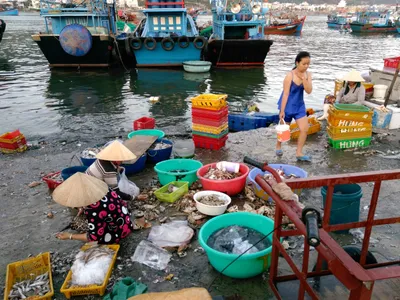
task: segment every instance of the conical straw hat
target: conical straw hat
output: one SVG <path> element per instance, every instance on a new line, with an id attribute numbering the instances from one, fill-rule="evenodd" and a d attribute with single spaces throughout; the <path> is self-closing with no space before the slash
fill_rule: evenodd
<path id="1" fill-rule="evenodd" d="M 56 202 L 64 206 L 73 207 L 84 207 L 89 205 L 95 203 L 103 198 L 107 194 L 108 190 L 108 186 L 105 182 L 98 179 L 97 178 L 83 173 L 77 172 L 56 188 L 53 193 L 52 196 L 55 201 Z"/>
<path id="2" fill-rule="evenodd" d="M 362 78 L 361 73 L 355 70 L 352 70 L 344 76 L 343 75 L 343 80 L 347 81 L 356 82 L 363 82 L 365 81 L 363 77 Z"/>
<path id="3" fill-rule="evenodd" d="M 118 141 L 114 141 L 104 149 L 96 155 L 96 158 L 99 159 L 109 161 L 128 161 L 136 159 L 136 155 L 131 152 L 128 148 Z"/>

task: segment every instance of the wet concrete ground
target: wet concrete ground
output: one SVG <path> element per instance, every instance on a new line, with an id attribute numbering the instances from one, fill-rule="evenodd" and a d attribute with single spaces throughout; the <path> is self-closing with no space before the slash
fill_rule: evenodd
<path id="1" fill-rule="evenodd" d="M 27 185 L 33 181 L 39 181 L 43 175 L 70 166 L 72 156 L 84 148 L 107 142 L 109 137 L 90 141 L 79 141 L 75 139 L 64 141 L 51 141 L 40 149 L 28 151 L 22 154 L 0 156 L 1 225 L 0 248 L 0 269 L 4 270 L 0 279 L 0 286 L 4 287 L 6 264 L 48 251 L 58 252 L 62 256 L 69 255 L 81 246 L 82 242 L 57 240 L 53 235 L 70 222 L 70 211 L 52 201 L 45 183 L 31 189 Z M 291 142 L 283 147 L 284 155 L 280 160 L 274 156 L 275 134 L 269 129 L 257 130 L 230 134 L 226 147 L 219 151 L 196 149 L 196 158 L 204 164 L 221 160 L 241 161 L 245 155 L 272 163 L 278 162 L 297 165 L 306 170 L 310 176 L 392 169 L 400 168 L 400 158 L 386 158 L 375 155 L 369 156 L 355 154 L 351 151 L 338 151 L 326 147 L 327 139 L 324 131 L 309 137 L 305 151 L 313 156 L 313 163 L 296 163 L 295 158 L 295 143 Z M 144 265 L 128 261 L 135 251 L 136 245 L 149 234 L 149 229 L 134 232 L 122 243 L 118 261 L 113 273 L 113 280 L 121 277 L 130 276 L 148 285 L 149 291 L 166 291 L 195 286 L 208 287 L 216 276 L 217 278 L 210 288 L 211 295 L 240 295 L 245 299 L 270 299 L 274 298 L 266 280 L 267 274 L 246 280 L 237 280 L 218 275 L 209 264 L 206 256 L 202 251 L 194 250 L 200 247 L 195 236 L 186 257 L 180 258 L 175 254 L 166 271 L 156 271 Z M 400 245 L 397 226 L 381 226 L 373 231 L 372 237 L 379 241 L 371 245 L 371 251 L 379 261 L 383 261 L 397 259 L 400 253 Z M 399 216 L 398 195 L 400 191 L 399 180 L 383 183 L 377 211 L 377 217 Z M 400 131 L 390 131 L 388 135 L 384 133 L 374 135 L 372 146 L 364 150 L 376 149 L 386 152 L 399 150 Z M 322 208 L 320 189 L 303 191 L 301 199 L 304 204 Z M 142 173 L 136 175 L 130 178 L 141 187 L 145 186 L 155 174 L 150 164 Z M 372 188 L 369 184 L 362 185 L 364 195 L 361 204 L 361 218 L 365 220 L 368 210 L 363 208 L 368 205 Z M 67 274 L 54 276 L 55 299 L 65 299 L 58 291 Z M 293 238 L 288 242 L 293 246 L 295 241 L 297 245 L 292 251 L 292 256 L 301 259 L 301 241 Z M 354 238 L 350 235 L 335 235 L 342 245 L 354 243 Z M 288 268 L 282 259 L 279 266 L 281 274 L 287 274 Z M 172 272 L 175 276 L 173 280 L 165 282 L 164 277 Z M 311 256 L 310 269 L 315 261 L 315 250 Z M 54 214 L 54 218 L 50 219 L 46 216 L 51 210 Z M 284 299 L 294 299 L 293 293 Z M 89 295 L 88 299 L 101 299 Z M 72 164 L 78 164 L 75 159 Z"/>

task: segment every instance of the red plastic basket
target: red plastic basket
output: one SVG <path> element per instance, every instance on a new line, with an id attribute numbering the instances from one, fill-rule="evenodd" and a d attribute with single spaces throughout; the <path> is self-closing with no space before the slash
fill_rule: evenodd
<path id="1" fill-rule="evenodd" d="M 208 190 L 217 191 L 225 193 L 229 195 L 235 195 L 241 192 L 245 188 L 247 176 L 249 173 L 249 167 L 241 162 L 239 171 L 242 175 L 241 176 L 231 180 L 214 180 L 208 179 L 203 177 L 208 171 L 210 167 L 216 168 L 216 163 L 212 163 L 202 167 L 197 171 L 197 175 L 202 185 L 204 190 Z"/>
<path id="2" fill-rule="evenodd" d="M 5 134 L 0 135 L 0 148 L 8 150 L 16 150 L 20 148 L 26 148 L 26 140 L 23 134 L 21 134 L 19 130 L 16 130 L 12 132 L 3 133 Z"/>
<path id="3" fill-rule="evenodd" d="M 55 172 L 48 174 L 41 179 L 46 182 L 48 186 L 49 189 L 54 189 L 62 183 L 64 181 L 56 181 L 52 179 L 50 179 L 51 176 L 56 175 L 61 173 L 61 171 L 57 171 L 59 172 Z"/>
<path id="4" fill-rule="evenodd" d="M 226 106 L 219 110 L 214 110 L 216 111 L 211 110 L 196 108 L 192 108 L 192 117 L 206 118 L 215 120 L 219 120 L 220 119 L 228 116 L 228 107 Z"/>
<path id="5" fill-rule="evenodd" d="M 219 120 L 204 118 L 194 117 L 194 115 L 192 118 L 192 122 L 195 124 L 199 124 L 209 126 L 219 127 L 227 123 L 228 123 L 228 116 L 226 116 L 222 118 Z"/>
<path id="6" fill-rule="evenodd" d="M 133 128 L 134 130 L 149 129 L 154 129 L 155 125 L 155 120 L 154 118 L 146 117 L 141 117 L 133 122 Z"/>
<path id="7" fill-rule="evenodd" d="M 195 144 L 195 147 L 200 148 L 210 149 L 213 150 L 218 150 L 225 146 L 226 140 L 228 139 L 228 135 L 225 136 L 219 139 L 216 139 L 203 136 L 193 135 L 193 140 Z"/>
<path id="8" fill-rule="evenodd" d="M 385 58 L 384 61 L 384 67 L 393 68 L 397 68 L 398 65 L 400 61 L 400 57 L 394 57 L 392 58 Z"/>

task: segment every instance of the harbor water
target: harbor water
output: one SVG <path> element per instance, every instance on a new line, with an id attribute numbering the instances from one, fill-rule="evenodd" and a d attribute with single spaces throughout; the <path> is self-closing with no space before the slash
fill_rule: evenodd
<path id="1" fill-rule="evenodd" d="M 191 121 L 190 98 L 201 93 L 227 93 L 231 110 L 240 110 L 250 101 L 255 101 L 263 112 L 277 112 L 277 101 L 282 90 L 282 84 L 285 74 L 292 69 L 297 51 L 308 51 L 312 54 L 310 70 L 313 75 L 313 93 L 305 97 L 307 106 L 321 110 L 324 96 L 329 93 L 333 93 L 335 77 L 353 69 L 361 71 L 367 70 L 371 67 L 383 67 L 383 57 L 399 56 L 400 35 L 385 35 L 359 36 L 328 29 L 326 23 L 326 16 L 309 16 L 305 23 L 302 36 L 298 37 L 286 36 L 269 36 L 274 42 L 266 59 L 265 67 L 253 69 L 212 69 L 209 73 L 199 74 L 186 73 L 182 70 L 165 70 L 143 69 L 126 72 L 122 70 L 104 71 L 94 70 L 50 70 L 46 60 L 36 43 L 31 39 L 31 35 L 45 29 L 43 20 L 38 13 L 21 13 L 19 17 L 3 17 L 7 24 L 7 28 L 0 46 L 0 132 L 15 130 L 19 128 L 27 137 L 48 139 L 55 138 L 60 139 L 75 136 L 84 139 L 99 135 L 105 136 L 132 129 L 132 121 L 146 115 L 156 118 L 158 127 L 167 128 L 167 132 L 180 133 L 190 130 Z M 153 104 L 148 100 L 153 96 L 160 96 L 159 102 Z"/>

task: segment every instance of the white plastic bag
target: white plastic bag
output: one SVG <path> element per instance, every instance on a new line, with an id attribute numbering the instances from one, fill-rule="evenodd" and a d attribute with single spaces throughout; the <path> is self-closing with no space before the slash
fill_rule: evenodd
<path id="1" fill-rule="evenodd" d="M 192 238 L 194 234 L 193 229 L 188 226 L 186 221 L 172 221 L 172 222 L 158 226 L 154 226 L 151 230 L 148 239 L 160 247 L 175 247 L 183 245 L 188 244 Z"/>
<path id="2" fill-rule="evenodd" d="M 140 190 L 139 189 L 134 183 L 129 180 L 125 174 L 125 170 L 123 167 L 123 171 L 120 174 L 120 178 L 118 183 L 118 187 L 120 191 L 126 194 L 133 196 L 133 198 L 135 198 L 140 194 Z"/>

